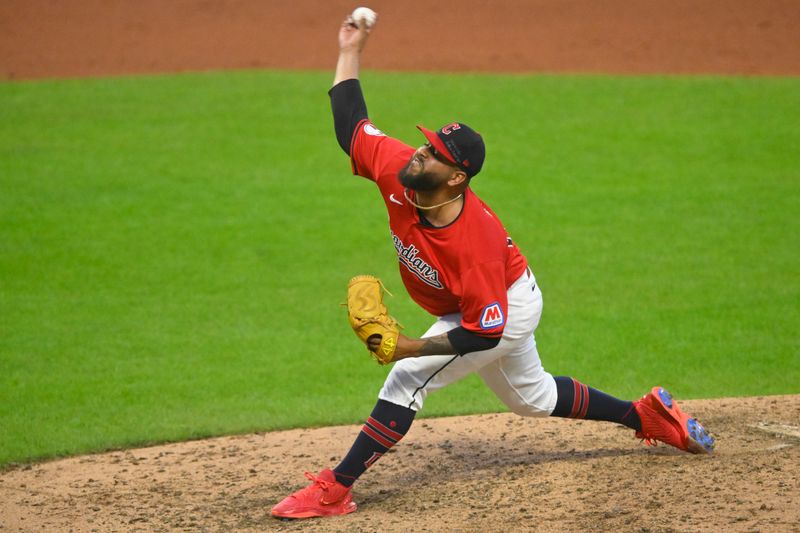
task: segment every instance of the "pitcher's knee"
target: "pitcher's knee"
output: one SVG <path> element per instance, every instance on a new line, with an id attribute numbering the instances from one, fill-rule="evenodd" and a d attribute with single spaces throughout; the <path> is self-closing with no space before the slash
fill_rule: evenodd
<path id="1" fill-rule="evenodd" d="M 532 417 L 545 417 L 550 416 L 555 407 L 557 399 L 557 391 L 555 381 L 549 373 L 543 373 L 541 379 L 526 386 L 515 389 L 516 394 L 507 396 L 513 396 L 507 399 L 506 403 L 512 412 L 521 416 Z"/>
<path id="2" fill-rule="evenodd" d="M 399 405 L 403 405 L 417 411 L 421 409 L 425 394 L 417 382 L 418 380 L 414 373 L 396 364 L 386 379 L 382 388 L 379 394 L 379 398 L 386 400 Z"/>
<path id="3" fill-rule="evenodd" d="M 514 414 L 527 417 L 548 417 L 553 409 L 546 406 L 534 405 L 520 402 L 513 405 L 509 405 L 509 407 Z"/>

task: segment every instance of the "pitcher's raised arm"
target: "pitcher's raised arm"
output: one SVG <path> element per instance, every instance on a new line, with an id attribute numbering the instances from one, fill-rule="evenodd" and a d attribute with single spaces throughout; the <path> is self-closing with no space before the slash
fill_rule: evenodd
<path id="1" fill-rule="evenodd" d="M 350 146 L 354 131 L 358 124 L 368 116 L 366 105 L 359 82 L 360 56 L 371 30 L 362 19 L 357 25 L 349 15 L 341 25 L 338 38 L 340 51 L 335 74 L 333 86 L 329 92 L 331 103 L 337 140 L 344 151 L 350 156 Z"/>

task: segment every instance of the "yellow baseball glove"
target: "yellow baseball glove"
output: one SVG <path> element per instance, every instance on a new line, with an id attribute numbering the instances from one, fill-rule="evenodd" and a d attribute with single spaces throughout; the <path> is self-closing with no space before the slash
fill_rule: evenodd
<path id="1" fill-rule="evenodd" d="M 369 338 L 378 335 L 381 341 L 377 352 L 370 351 L 370 353 L 379 364 L 384 365 L 392 362 L 401 326 L 394 318 L 388 315 L 388 311 L 383 302 L 383 293 L 385 289 L 379 279 L 370 275 L 360 275 L 351 279 L 348 285 L 347 304 L 349 322 L 356 335 L 366 344 Z"/>

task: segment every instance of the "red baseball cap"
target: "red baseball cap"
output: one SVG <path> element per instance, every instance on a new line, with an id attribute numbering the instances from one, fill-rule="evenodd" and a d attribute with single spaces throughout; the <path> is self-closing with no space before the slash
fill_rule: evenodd
<path id="1" fill-rule="evenodd" d="M 420 125 L 416 126 L 436 150 L 466 173 L 470 178 L 477 174 L 482 167 L 485 157 L 485 146 L 481 135 L 465 124 L 456 122 L 444 126 L 434 132 Z"/>

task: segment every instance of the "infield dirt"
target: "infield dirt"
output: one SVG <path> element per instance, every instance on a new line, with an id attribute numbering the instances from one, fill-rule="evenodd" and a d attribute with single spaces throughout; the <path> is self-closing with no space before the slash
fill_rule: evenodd
<path id="1" fill-rule="evenodd" d="M 401 442 L 356 484 L 353 497 L 361 509 L 344 517 L 285 522 L 270 517 L 271 506 L 308 482 L 302 473 L 334 466 L 361 427 L 345 426 L 227 437 L 73 458 L 18 468 L 0 475 L 0 523 L 5 531 L 388 531 L 586 531 L 797 531 L 800 520 L 800 395 L 682 402 L 682 408 L 701 419 L 719 440 L 713 456 L 690 455 L 666 446 L 652 448 L 639 443 L 631 430 L 607 423 L 558 419 L 525 419 L 509 413 L 419 420 Z"/>
<path id="2" fill-rule="evenodd" d="M 228 437 L 92 455 L 17 467 L 0 473 L 0 531 L 515 531 L 519 530 L 718 531 L 800 531 L 800 395 L 681 402 L 684 409 L 699 417 L 719 441 L 714 456 L 692 456 L 664 446 L 652 448 L 638 444 L 629 430 L 609 424 L 551 419 L 523 419 L 510 414 L 418 420 L 403 441 L 364 476 L 353 491 L 360 511 L 347 517 L 296 522 L 280 522 L 268 516 L 272 505 L 307 482 L 301 473 L 335 465 L 359 430 L 359 425 Z M 400 2 L 370 1 L 381 17 L 364 58 L 364 68 L 404 70 L 800 75 L 800 4 L 794 0 L 623 1 L 565 0 Z M 333 69 L 336 57 L 336 28 L 355 3 L 339 1 L 260 2 L 256 0 L 111 1 L 10 0 L 0 3 L 0 78 L 13 79 L 112 75 L 214 69 L 266 68 Z"/>

